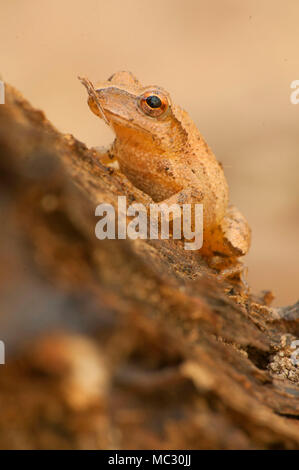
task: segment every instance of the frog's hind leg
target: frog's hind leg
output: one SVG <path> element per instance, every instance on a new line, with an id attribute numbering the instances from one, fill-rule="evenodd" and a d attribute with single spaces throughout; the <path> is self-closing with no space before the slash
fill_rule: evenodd
<path id="1" fill-rule="evenodd" d="M 218 236 L 215 241 L 215 246 L 213 246 L 213 254 L 228 257 L 235 257 L 244 256 L 249 250 L 251 238 L 251 231 L 246 219 L 236 207 L 232 205 L 228 206 L 227 212 L 220 225 Z"/>
<path id="2" fill-rule="evenodd" d="M 250 245 L 251 232 L 247 221 L 245 218 L 235 206 L 230 205 L 227 210 L 227 212 L 220 225 L 208 234 L 210 239 L 210 242 L 207 247 L 208 264 L 219 272 L 219 279 L 233 278 L 238 277 L 246 286 L 244 266 L 237 258 L 244 255 L 248 252 Z"/>

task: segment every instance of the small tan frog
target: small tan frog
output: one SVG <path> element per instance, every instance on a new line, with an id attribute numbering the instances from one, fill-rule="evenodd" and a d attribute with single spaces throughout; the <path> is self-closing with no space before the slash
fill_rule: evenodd
<path id="1" fill-rule="evenodd" d="M 250 229 L 246 220 L 236 207 L 228 204 L 228 187 L 222 167 L 187 113 L 178 106 L 172 103 L 169 93 L 159 86 L 144 86 L 129 72 L 122 71 L 113 75 L 106 81 L 94 88 L 90 81 L 84 78 L 80 79 L 87 89 L 89 95 L 88 102 L 90 109 L 114 130 L 116 137 L 110 149 L 102 152 L 99 157 L 104 164 L 117 160 L 120 169 L 135 186 L 150 196 L 155 203 L 177 204 L 188 203 L 202 203 L 204 214 L 204 242 L 200 252 L 207 257 L 218 256 L 229 258 L 234 258 L 247 254 L 250 244 Z"/>

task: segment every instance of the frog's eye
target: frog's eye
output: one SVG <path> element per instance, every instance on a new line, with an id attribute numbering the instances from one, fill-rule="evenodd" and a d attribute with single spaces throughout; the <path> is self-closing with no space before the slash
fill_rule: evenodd
<path id="1" fill-rule="evenodd" d="M 144 113 L 152 117 L 158 117 L 165 113 L 169 106 L 169 102 L 167 96 L 161 92 L 153 91 L 146 91 L 140 98 L 139 103 L 141 108 Z"/>

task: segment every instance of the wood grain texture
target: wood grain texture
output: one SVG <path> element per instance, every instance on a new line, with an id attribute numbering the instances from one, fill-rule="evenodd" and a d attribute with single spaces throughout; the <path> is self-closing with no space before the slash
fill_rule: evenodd
<path id="1" fill-rule="evenodd" d="M 0 371 L 0 448 L 39 448 L 202 449 L 299 449 L 299 405 L 298 368 L 291 362 L 292 344 L 298 334 L 298 305 L 277 310 L 266 305 L 270 295 L 251 296 L 238 281 L 219 283 L 216 275 L 198 254 L 185 251 L 182 243 L 175 241 L 96 240 L 94 233 L 96 205 L 104 201 L 116 205 L 118 195 L 126 195 L 129 201 L 147 202 L 144 194 L 133 186 L 120 172 L 106 168 L 96 161 L 96 153 L 70 135 L 62 135 L 50 124 L 41 111 L 36 110 L 16 91 L 6 84 L 6 105 L 0 105 L 1 230 L 0 267 L 1 294 L 0 337 L 6 343 L 8 362 Z"/>

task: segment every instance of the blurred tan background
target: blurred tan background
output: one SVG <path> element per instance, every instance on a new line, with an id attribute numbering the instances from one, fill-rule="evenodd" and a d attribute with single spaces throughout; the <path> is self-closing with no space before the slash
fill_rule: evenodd
<path id="1" fill-rule="evenodd" d="M 271 288 L 276 296 L 275 305 L 294 303 L 299 297 L 298 239 L 299 235 L 299 187 L 298 183 L 299 137 L 298 129 L 299 107 L 290 103 L 290 83 L 299 77 L 299 2 L 295 0 L 146 0 L 84 0 L 0 0 L 0 76 L 18 88 L 33 105 L 44 110 L 47 116 L 61 131 L 70 133 L 90 146 L 105 145 L 112 141 L 112 133 L 87 108 L 85 91 L 76 76 L 83 73 L 93 80 L 106 79 L 115 71 L 123 69 L 131 70 L 145 84 L 160 84 L 171 92 L 173 100 L 188 110 L 224 167 L 231 189 L 231 199 L 247 217 L 253 229 L 253 241 L 251 251 L 246 260 L 249 270 L 249 281 L 255 292 Z"/>

